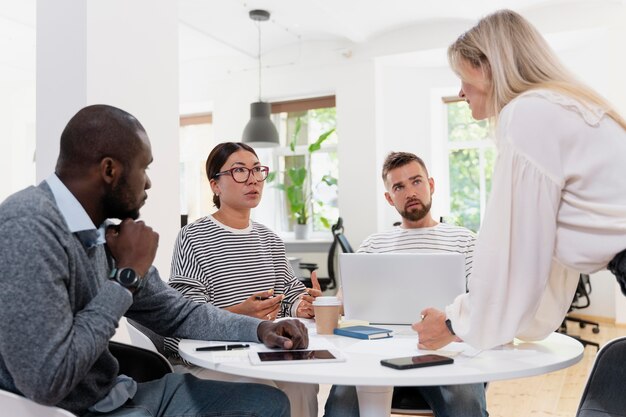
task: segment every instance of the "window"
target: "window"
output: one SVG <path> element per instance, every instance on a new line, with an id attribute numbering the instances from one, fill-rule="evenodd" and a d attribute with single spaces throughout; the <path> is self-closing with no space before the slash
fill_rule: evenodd
<path id="1" fill-rule="evenodd" d="M 335 96 L 276 103 L 272 104 L 273 121 L 278 128 L 281 145 L 274 153 L 274 179 L 269 183 L 275 187 L 289 187 L 292 183 L 287 172 L 290 168 L 305 168 L 307 172 L 304 183 L 304 203 L 309 218 L 307 222 L 313 232 L 326 232 L 338 217 L 338 168 L 337 145 L 338 138 L 335 132 L 325 136 L 319 149 L 310 151 L 309 146 L 319 140 L 325 134 L 336 127 Z M 277 216 L 275 224 L 277 229 L 284 232 L 292 232 L 300 216 L 293 213 L 294 205 L 287 196 L 287 191 L 275 193 L 277 207 L 281 208 L 275 211 Z"/>
<path id="2" fill-rule="evenodd" d="M 461 225 L 474 231 L 478 231 L 484 212 L 489 191 L 491 187 L 491 177 L 496 154 L 495 146 L 491 138 L 491 131 L 486 121 L 475 121 L 467 104 L 456 98 L 444 98 L 447 120 L 447 151 L 449 171 L 450 211 L 453 223 Z"/>
<path id="3" fill-rule="evenodd" d="M 213 136 L 212 114 L 201 114 L 180 117 L 180 191 L 181 223 L 185 224 L 215 211 L 212 201 L 212 194 L 205 170 L 206 157 L 215 145 Z"/>

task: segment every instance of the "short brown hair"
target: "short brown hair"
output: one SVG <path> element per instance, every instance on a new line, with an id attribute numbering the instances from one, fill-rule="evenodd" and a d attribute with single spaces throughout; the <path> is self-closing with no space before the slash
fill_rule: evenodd
<path id="1" fill-rule="evenodd" d="M 394 169 L 408 164 L 414 161 L 418 163 L 424 170 L 428 178 L 428 171 L 425 164 L 421 158 L 412 153 L 406 152 L 391 152 L 386 158 L 383 164 L 382 173 L 382 177 L 383 181 L 386 181 L 386 177 L 389 172 Z"/>

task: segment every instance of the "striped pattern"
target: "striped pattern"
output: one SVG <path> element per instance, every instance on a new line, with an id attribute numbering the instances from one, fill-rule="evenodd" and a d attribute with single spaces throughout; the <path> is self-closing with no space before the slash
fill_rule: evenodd
<path id="1" fill-rule="evenodd" d="M 182 228 L 176 240 L 172 262 L 169 285 L 179 291 L 186 297 L 200 303 L 209 303 L 222 308 L 238 304 L 244 301 L 254 293 L 272 289 L 276 295 L 286 294 L 278 317 L 289 316 L 296 312 L 292 308 L 300 295 L 305 292 L 305 287 L 295 276 L 286 256 L 284 243 L 275 233 L 259 223 L 252 221 L 249 227 L 242 230 L 230 228 L 220 223 L 211 216 L 207 216 Z M 177 352 L 177 339 L 166 338 L 165 349 L 173 354 Z"/>
<path id="2" fill-rule="evenodd" d="M 357 252 L 364 253 L 408 253 L 449 252 L 465 254 L 466 280 L 468 280 L 472 270 L 473 254 L 476 237 L 469 229 L 444 223 L 440 223 L 434 227 L 410 229 L 405 229 L 397 227 L 389 231 L 373 234 L 364 241 Z"/>

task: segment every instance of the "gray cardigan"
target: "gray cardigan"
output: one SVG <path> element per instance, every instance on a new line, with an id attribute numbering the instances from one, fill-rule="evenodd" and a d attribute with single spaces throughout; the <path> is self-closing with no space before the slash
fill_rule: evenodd
<path id="1" fill-rule="evenodd" d="M 85 247 L 77 236 L 69 231 L 47 184 L 43 182 L 38 187 L 30 187 L 11 196 L 0 205 L 0 388 L 21 394 L 39 403 L 59 406 L 80 415 L 109 392 L 118 374 L 118 363 L 108 350 L 108 341 L 113 335 L 123 314 L 161 335 L 197 339 L 258 341 L 257 330 L 259 320 L 231 313 L 208 304 L 193 303 L 165 284 L 154 267 L 150 269 L 144 286 L 133 299 L 127 290 L 108 279 L 109 268 L 104 247 L 100 245 L 89 249 Z"/>

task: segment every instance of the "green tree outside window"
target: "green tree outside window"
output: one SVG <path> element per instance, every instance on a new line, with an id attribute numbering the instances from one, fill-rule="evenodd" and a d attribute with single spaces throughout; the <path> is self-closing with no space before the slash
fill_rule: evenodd
<path id="1" fill-rule="evenodd" d="M 448 147 L 450 194 L 450 209 L 452 217 L 452 222 L 477 232 L 479 229 L 488 194 L 491 188 L 491 177 L 496 155 L 495 147 L 491 139 L 490 130 L 487 121 L 475 121 L 471 116 L 471 111 L 465 102 L 455 102 L 447 105 L 448 133 Z"/>

